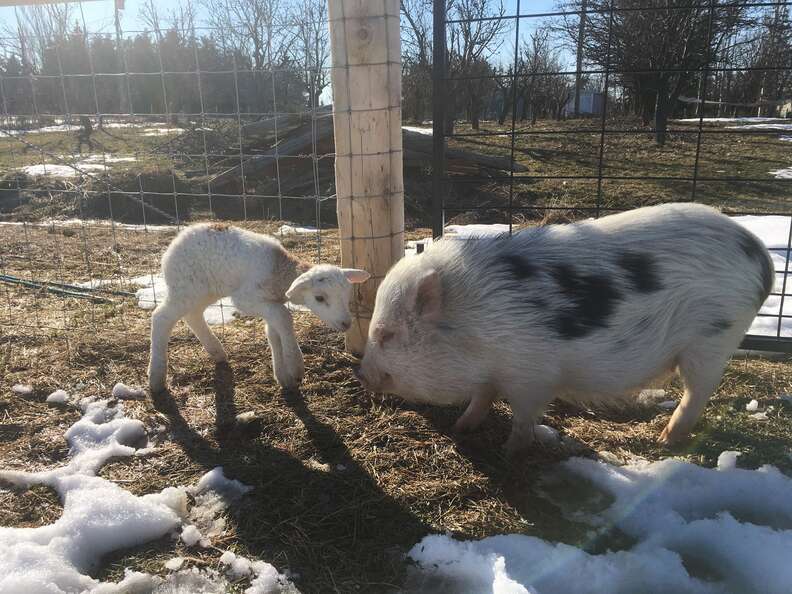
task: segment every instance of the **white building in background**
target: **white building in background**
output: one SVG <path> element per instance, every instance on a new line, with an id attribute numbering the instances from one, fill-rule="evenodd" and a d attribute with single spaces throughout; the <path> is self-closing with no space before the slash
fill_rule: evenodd
<path id="1" fill-rule="evenodd" d="M 585 91 L 580 93 L 580 108 L 579 110 L 580 116 L 595 116 L 602 115 L 605 103 L 604 98 L 604 94 L 600 92 L 589 91 Z M 574 117 L 574 111 L 575 101 L 573 95 L 565 105 L 563 109 L 563 115 L 566 117 Z"/>

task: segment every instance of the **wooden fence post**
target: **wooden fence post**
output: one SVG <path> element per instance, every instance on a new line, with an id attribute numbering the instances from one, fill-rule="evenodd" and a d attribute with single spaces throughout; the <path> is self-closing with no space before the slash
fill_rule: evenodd
<path id="1" fill-rule="evenodd" d="M 388 269 L 404 255 L 404 207 L 401 118 L 401 62 L 398 0 L 328 0 L 332 56 L 332 87 L 334 108 L 335 168 L 337 206 L 342 266 L 366 269 L 372 276 L 368 282 L 357 287 L 353 305 L 353 325 L 346 337 L 347 350 L 359 354 L 363 352 L 377 288 Z"/>

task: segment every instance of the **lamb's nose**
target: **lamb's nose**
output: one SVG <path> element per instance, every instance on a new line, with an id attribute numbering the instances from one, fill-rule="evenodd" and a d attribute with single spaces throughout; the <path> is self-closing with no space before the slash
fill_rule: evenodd
<path id="1" fill-rule="evenodd" d="M 347 321 L 341 323 L 341 327 L 344 332 L 345 330 L 345 332 L 349 330 L 351 326 L 351 322 Z"/>
<path id="2" fill-rule="evenodd" d="M 364 382 L 365 380 L 364 374 L 363 374 L 361 366 L 357 366 L 353 367 L 353 373 L 355 376 L 359 381 Z"/>

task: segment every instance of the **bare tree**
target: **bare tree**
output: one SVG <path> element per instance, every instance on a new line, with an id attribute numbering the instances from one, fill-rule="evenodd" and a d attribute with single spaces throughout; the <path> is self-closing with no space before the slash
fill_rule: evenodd
<path id="1" fill-rule="evenodd" d="M 585 24 L 581 27 L 579 15 L 564 22 L 563 26 L 572 45 L 577 47 L 579 31 L 586 31 L 582 43 L 587 61 L 601 67 L 614 71 L 615 82 L 631 92 L 636 109 L 646 124 L 654 116 L 657 144 L 665 143 L 668 120 L 680 94 L 700 77 L 700 71 L 709 63 L 713 62 L 724 40 L 744 21 L 746 0 L 713 0 L 712 4 L 671 5 L 665 0 L 649 0 L 641 10 L 622 10 L 634 7 L 632 0 L 586 0 Z M 582 12 L 582 0 L 572 0 L 561 4 L 566 10 Z"/>
<path id="2" fill-rule="evenodd" d="M 407 118 L 422 121 L 428 112 L 432 80 L 432 0 L 401 0 L 400 5 L 402 20 L 402 64 L 403 112 Z"/>
<path id="3" fill-rule="evenodd" d="M 292 10 L 292 19 L 296 33 L 296 37 L 289 50 L 293 60 L 302 69 L 304 84 L 309 106 L 314 107 L 318 105 L 320 96 L 330 82 L 328 64 L 330 56 L 329 39 L 329 33 L 327 25 L 327 7 L 326 0 L 300 0 Z"/>
<path id="4" fill-rule="evenodd" d="M 489 61 L 500 48 L 503 42 L 502 34 L 507 30 L 507 20 L 502 19 L 506 11 L 501 1 L 496 3 L 490 0 L 450 0 L 448 12 L 456 22 L 450 28 L 449 71 L 452 77 L 460 77 L 464 80 L 456 81 L 447 95 L 450 99 L 448 129 L 449 133 L 453 128 L 453 121 L 460 106 L 457 102 L 463 101 L 474 129 L 478 129 L 480 116 L 483 106 L 483 99 L 495 87 L 491 77 L 493 71 Z"/>

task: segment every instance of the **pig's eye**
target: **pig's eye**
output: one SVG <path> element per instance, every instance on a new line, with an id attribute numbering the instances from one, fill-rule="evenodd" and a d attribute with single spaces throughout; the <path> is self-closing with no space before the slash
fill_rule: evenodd
<path id="1" fill-rule="evenodd" d="M 320 303 L 324 303 L 325 301 L 325 297 L 320 295 L 316 295 L 318 296 L 315 296 L 315 300 Z"/>

